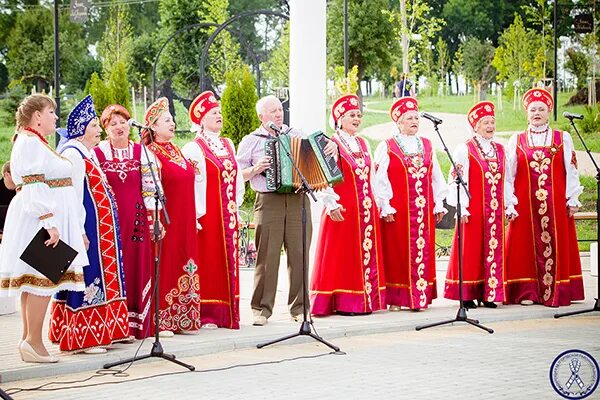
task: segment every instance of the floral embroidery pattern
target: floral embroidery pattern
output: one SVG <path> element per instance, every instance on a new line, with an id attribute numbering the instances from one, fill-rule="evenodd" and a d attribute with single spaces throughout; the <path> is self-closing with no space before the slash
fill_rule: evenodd
<path id="1" fill-rule="evenodd" d="M 165 297 L 167 307 L 160 310 L 161 330 L 182 331 L 196 330 L 200 328 L 199 324 L 200 318 L 199 312 L 200 308 L 200 298 L 199 294 L 200 288 L 199 274 L 197 273 L 198 267 L 191 258 L 182 268 L 184 273 L 178 278 L 178 286 L 170 291 Z"/>
<path id="2" fill-rule="evenodd" d="M 408 172 L 415 181 L 414 186 L 416 194 L 414 204 L 417 209 L 417 220 L 418 226 L 417 228 L 418 236 L 415 243 L 417 248 L 414 261 L 417 265 L 417 272 L 418 278 L 416 282 L 416 288 L 419 292 L 419 303 L 421 307 L 427 306 L 427 297 L 426 290 L 428 286 L 428 282 L 425 278 L 424 250 L 427 244 L 425 236 L 425 218 L 427 203 L 423 187 L 427 176 L 428 168 L 419 159 L 412 157 L 405 157 Z"/>
<path id="3" fill-rule="evenodd" d="M 545 258 L 544 265 L 544 274 L 542 278 L 543 285 L 545 286 L 543 297 L 544 301 L 548 301 L 552 295 L 552 286 L 554 279 L 552 273 L 554 262 L 553 256 L 554 252 L 551 233 L 547 230 L 550 220 L 548 213 L 548 191 L 546 188 L 547 181 L 549 177 L 547 173 L 550 167 L 551 159 L 543 150 L 537 150 L 533 152 L 533 160 L 528 163 L 532 171 L 532 178 L 537 176 L 537 189 L 535 192 L 535 198 L 538 202 L 538 214 L 541 216 L 539 225 L 540 239 L 544 246 L 543 257 Z"/>
<path id="4" fill-rule="evenodd" d="M 370 166 L 366 163 L 365 159 L 361 157 L 362 158 L 355 158 L 356 163 L 356 167 L 354 171 L 359 181 L 358 183 L 362 182 L 362 190 L 364 197 L 362 204 L 364 210 L 363 213 L 363 220 L 366 225 L 363 232 L 364 239 L 362 244 L 363 264 L 366 267 L 364 271 L 364 285 L 369 309 L 372 309 L 372 305 L 371 294 L 373 289 L 369 278 L 372 269 L 368 266 L 371 261 L 371 252 L 373 248 L 373 241 L 371 237 L 373 233 L 372 212 L 373 203 L 370 197 L 370 187 L 369 182 L 370 170 Z"/>
<path id="5" fill-rule="evenodd" d="M 502 248 L 499 248 L 498 231 L 499 229 L 502 236 L 502 227 L 498 225 L 503 222 L 498 220 L 497 215 L 500 204 L 498 200 L 498 185 L 503 181 L 503 176 L 499 169 L 498 161 L 488 161 L 489 170 L 484 174 L 489 190 L 489 195 L 491 199 L 489 203 L 492 212 L 486 220 L 489 228 L 488 253 L 486 261 L 489 265 L 487 286 L 490 290 L 487 294 L 487 301 L 492 302 L 496 300 L 496 292 L 499 282 L 496 276 L 498 267 L 496 260 L 498 256 L 498 250 L 502 251 Z"/>

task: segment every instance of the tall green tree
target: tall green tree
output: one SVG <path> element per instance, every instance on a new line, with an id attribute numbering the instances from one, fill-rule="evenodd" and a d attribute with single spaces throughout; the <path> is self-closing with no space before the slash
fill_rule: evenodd
<path id="1" fill-rule="evenodd" d="M 543 73 L 542 69 L 544 56 L 541 46 L 540 39 L 536 32 L 526 29 L 522 19 L 519 15 L 515 15 L 514 21 L 501 35 L 499 39 L 499 45 L 494 56 L 493 65 L 498 70 L 498 80 L 502 82 L 506 82 L 509 96 L 513 96 L 513 88 L 529 87 L 536 81 L 543 77 Z"/>
<path id="2" fill-rule="evenodd" d="M 460 45 L 460 51 L 463 63 L 462 70 L 467 80 L 472 83 L 474 89 L 474 95 L 477 100 L 481 100 L 485 99 L 486 92 L 487 88 L 497 73 L 492 64 L 495 53 L 495 49 L 490 40 L 482 41 L 476 38 L 470 38 Z"/>
<path id="3" fill-rule="evenodd" d="M 442 96 L 446 95 L 447 91 L 446 78 L 451 67 L 451 61 L 448 46 L 442 37 L 438 37 L 438 40 L 435 46 L 435 48 L 437 55 L 437 69 L 438 75 L 442 84 Z"/>
<path id="4" fill-rule="evenodd" d="M 8 49 L 5 61 L 11 80 L 17 80 L 36 85 L 39 91 L 48 89 L 54 78 L 53 14 L 50 9 L 43 7 L 35 7 L 19 13 L 15 19 L 14 25 L 6 37 L 6 45 Z M 60 60 L 63 83 L 70 84 L 71 82 L 64 80 L 73 76 L 72 71 L 78 67 L 78 63 L 90 56 L 85 43 L 85 33 L 81 26 L 70 22 L 67 13 L 60 13 L 60 20 L 61 31 L 60 40 Z"/>
<path id="5" fill-rule="evenodd" d="M 98 46 L 98 52 L 102 61 L 103 73 L 105 77 L 109 77 L 114 66 L 120 63 L 124 65 L 126 70 L 128 70 L 133 54 L 133 29 L 129 21 L 130 19 L 127 6 L 115 3 L 111 7 L 108 22 L 101 41 Z"/>
<path id="6" fill-rule="evenodd" d="M 349 65 L 358 65 L 358 81 L 362 81 L 367 71 L 389 74 L 392 61 L 392 53 L 398 49 L 398 42 L 394 27 L 388 16 L 381 11 L 388 8 L 388 0 L 354 0 L 349 2 L 348 28 L 349 32 L 348 46 L 349 50 Z M 327 23 L 327 61 L 331 71 L 335 66 L 344 65 L 344 57 L 343 0 L 332 0 L 328 2 Z"/>
<path id="7" fill-rule="evenodd" d="M 399 0 L 399 7 L 386 12 L 390 19 L 394 25 L 400 41 L 400 46 L 402 50 L 402 65 L 403 73 L 410 74 L 410 66 L 415 57 L 418 46 L 411 46 L 420 39 L 430 41 L 444 24 L 443 20 L 431 14 L 431 8 L 427 0 Z"/>

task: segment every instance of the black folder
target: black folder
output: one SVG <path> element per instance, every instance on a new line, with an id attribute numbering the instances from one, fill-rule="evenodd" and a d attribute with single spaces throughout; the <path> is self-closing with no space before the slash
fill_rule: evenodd
<path id="1" fill-rule="evenodd" d="M 19 259 L 25 262 L 51 280 L 53 283 L 58 284 L 62 277 L 78 254 L 78 252 L 60 239 L 56 247 L 46 246 L 44 242 L 50 238 L 49 233 L 42 227 L 37 233 L 23 252 Z"/>

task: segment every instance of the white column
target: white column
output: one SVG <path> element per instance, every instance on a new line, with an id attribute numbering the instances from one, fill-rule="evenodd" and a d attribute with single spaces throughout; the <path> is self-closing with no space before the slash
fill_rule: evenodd
<path id="1" fill-rule="evenodd" d="M 326 123 L 326 0 L 290 0 L 290 55 L 289 59 L 290 105 L 290 126 L 301 129 L 308 134 L 318 131 L 325 131 Z"/>

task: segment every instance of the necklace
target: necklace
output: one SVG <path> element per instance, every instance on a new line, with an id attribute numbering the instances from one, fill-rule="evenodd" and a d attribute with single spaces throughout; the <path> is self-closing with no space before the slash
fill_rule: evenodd
<path id="1" fill-rule="evenodd" d="M 394 139 L 400 148 L 403 154 L 414 166 L 419 167 L 423 165 L 424 161 L 424 150 L 421 138 L 415 137 L 417 144 L 417 151 L 411 154 L 404 146 L 401 141 L 401 137 L 398 135 L 394 135 Z"/>
<path id="2" fill-rule="evenodd" d="M 41 133 L 34 129 L 29 127 L 26 127 L 23 129 L 34 134 L 45 144 L 47 145 L 49 144 L 47 140 Z"/>
<path id="3" fill-rule="evenodd" d="M 546 145 L 550 129 L 548 127 L 542 132 L 543 131 L 537 132 L 533 131 L 530 127 L 528 130 L 528 134 L 527 138 L 531 147 L 546 147 Z M 540 146 L 535 146 L 533 140 L 534 135 L 539 135 L 541 134 L 544 133 L 544 140 L 542 145 Z"/>
<path id="4" fill-rule="evenodd" d="M 497 157 L 497 150 L 495 142 L 491 141 L 490 142 L 491 149 L 487 152 L 484 151 L 482 146 L 478 138 L 474 136 L 474 140 L 478 149 L 485 160 L 494 159 Z"/>
<path id="5" fill-rule="evenodd" d="M 157 151 L 170 161 L 178 165 L 184 169 L 187 169 L 187 163 L 181 152 L 178 147 L 169 142 L 152 142 L 151 146 L 153 150 Z"/>
<path id="6" fill-rule="evenodd" d="M 354 138 L 358 146 L 359 150 L 358 152 L 354 152 L 347 141 L 342 134 L 338 133 L 338 138 L 339 136 L 340 141 L 348 154 L 354 159 L 356 163 L 363 162 L 364 162 L 365 158 L 365 155 L 360 144 L 357 140 L 358 139 Z"/>

